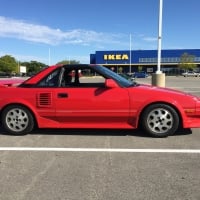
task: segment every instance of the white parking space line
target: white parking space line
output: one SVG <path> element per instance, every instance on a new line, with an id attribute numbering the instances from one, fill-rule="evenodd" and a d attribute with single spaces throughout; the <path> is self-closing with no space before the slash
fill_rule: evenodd
<path id="1" fill-rule="evenodd" d="M 43 151 L 50 152 L 110 152 L 127 153 L 193 153 L 200 154 L 200 149 L 129 149 L 111 148 L 59 148 L 41 147 L 0 147 L 0 151 L 34 151 L 45 152 Z"/>

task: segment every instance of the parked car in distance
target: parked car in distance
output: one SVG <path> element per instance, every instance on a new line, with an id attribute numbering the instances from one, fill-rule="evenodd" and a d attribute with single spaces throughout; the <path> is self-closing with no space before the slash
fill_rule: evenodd
<path id="1" fill-rule="evenodd" d="M 8 73 L 0 71 L 0 78 L 8 78 L 12 76 L 10 73 Z"/>
<path id="2" fill-rule="evenodd" d="M 122 73 L 118 73 L 119 75 L 128 80 L 133 81 L 136 79 L 131 75 L 126 74 Z"/>
<path id="3" fill-rule="evenodd" d="M 193 71 L 190 71 L 182 73 L 183 76 L 186 77 L 199 77 L 200 75 L 200 73 L 198 73 Z"/>
<path id="4" fill-rule="evenodd" d="M 134 78 L 144 78 L 148 77 L 148 74 L 145 72 L 143 71 L 139 71 L 141 72 L 135 72 L 133 75 Z"/>
<path id="5" fill-rule="evenodd" d="M 14 86 L 18 85 L 23 82 L 25 81 L 25 79 L 18 77 L 14 78 L 0 78 L 0 87 L 7 86 Z"/>

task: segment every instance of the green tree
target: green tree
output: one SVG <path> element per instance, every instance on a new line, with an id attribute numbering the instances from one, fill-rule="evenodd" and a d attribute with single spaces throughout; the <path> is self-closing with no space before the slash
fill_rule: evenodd
<path id="1" fill-rule="evenodd" d="M 119 67 L 118 71 L 119 73 L 123 73 L 123 68 L 121 67 Z"/>
<path id="2" fill-rule="evenodd" d="M 190 70 L 194 70 L 197 66 L 194 61 L 195 57 L 194 55 L 191 55 L 187 53 L 183 53 L 185 54 L 182 54 L 180 58 L 180 62 L 178 66 L 179 67 L 182 69 L 184 69 L 186 71 Z"/>
<path id="3" fill-rule="evenodd" d="M 80 64 L 80 61 L 72 60 L 64 60 L 57 63 L 58 64 Z"/>
<path id="4" fill-rule="evenodd" d="M 18 64 L 14 57 L 13 57 L 9 55 L 5 55 L 5 56 L 0 57 L 0 71 L 8 73 L 17 72 Z"/>
<path id="5" fill-rule="evenodd" d="M 143 70 L 143 66 L 138 66 L 138 71 L 141 72 Z"/>
<path id="6" fill-rule="evenodd" d="M 19 64 L 22 66 L 26 66 L 27 70 L 27 73 L 30 74 L 34 74 L 41 70 L 43 67 L 46 67 L 46 65 L 40 62 L 35 61 L 31 61 L 29 62 L 23 62 Z"/>

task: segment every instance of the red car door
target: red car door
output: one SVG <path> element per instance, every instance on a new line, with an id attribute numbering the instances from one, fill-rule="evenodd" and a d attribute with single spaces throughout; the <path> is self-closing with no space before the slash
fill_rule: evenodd
<path id="1" fill-rule="evenodd" d="M 56 108 L 56 112 L 57 120 L 63 124 L 63 127 L 74 127 L 75 124 L 77 125 L 75 127 L 96 127 L 96 128 L 100 127 L 104 128 L 109 127 L 113 128 L 117 125 L 115 124 L 122 125 L 128 121 L 129 115 L 129 106 L 130 108 L 128 91 L 126 89 L 118 87 L 116 88 L 98 88 L 92 87 L 94 88 L 57 88 L 55 96 Z"/>

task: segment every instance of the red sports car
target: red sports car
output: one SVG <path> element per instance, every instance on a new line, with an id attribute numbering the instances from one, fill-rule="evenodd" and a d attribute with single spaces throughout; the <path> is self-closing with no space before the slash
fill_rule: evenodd
<path id="1" fill-rule="evenodd" d="M 40 128 L 92 128 L 131 129 L 141 128 L 152 136 L 163 137 L 174 134 L 178 128 L 191 128 L 200 127 L 200 98 L 179 91 L 136 83 L 128 80 L 108 69 L 102 66 L 96 65 L 84 65 L 63 65 L 47 67 L 34 76 L 15 87 L 0 87 L 0 111 L 1 123 L 4 129 L 9 133 L 15 135 L 22 135 L 31 132 L 35 127 Z"/>

